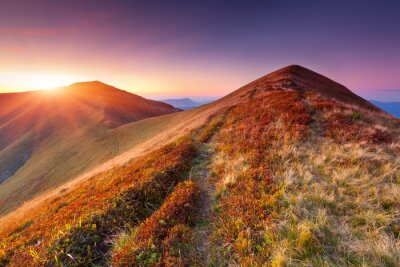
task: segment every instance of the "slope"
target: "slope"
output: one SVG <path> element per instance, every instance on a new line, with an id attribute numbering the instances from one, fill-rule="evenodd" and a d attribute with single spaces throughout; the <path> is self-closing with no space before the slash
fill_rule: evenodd
<path id="1" fill-rule="evenodd" d="M 73 186 L 61 189 L 25 212 L 23 217 L 15 217 L 11 214 L 1 220 L 0 236 L 2 240 L 0 258 L 2 265 L 105 265 L 124 266 L 159 265 L 274 266 L 368 265 L 375 266 L 395 266 L 399 261 L 400 147 L 399 142 L 400 122 L 320 75 L 305 82 L 291 72 L 296 66 L 281 70 L 279 75 L 266 76 L 213 103 L 194 110 L 165 116 L 170 122 L 158 118 L 160 123 L 177 126 L 164 135 L 164 141 L 175 140 L 160 148 L 127 162 L 128 154 L 117 162 L 126 164 L 103 169 L 95 175 L 79 181 Z M 301 68 L 302 75 L 313 76 L 314 72 Z M 317 90 L 321 80 L 327 82 L 325 89 Z M 174 133 L 184 137 L 176 140 Z M 121 127 L 128 130 L 131 124 Z"/>

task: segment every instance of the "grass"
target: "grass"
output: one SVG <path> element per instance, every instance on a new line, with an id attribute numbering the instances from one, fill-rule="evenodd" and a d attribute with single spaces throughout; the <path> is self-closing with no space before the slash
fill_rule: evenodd
<path id="1" fill-rule="evenodd" d="M 181 136 L 187 135 L 190 131 L 199 127 L 206 122 L 209 116 L 219 109 L 213 104 L 190 110 L 146 119 L 126 124 L 118 128 L 108 129 L 102 126 L 84 125 L 80 129 L 66 130 L 58 134 L 57 138 L 49 137 L 38 148 L 35 143 L 34 151 L 24 166 L 11 178 L 0 184 L 0 215 L 4 215 L 14 210 L 23 204 L 44 193 L 53 194 L 57 188 L 74 179 L 88 178 L 99 172 L 127 162 L 133 158 L 144 154 L 159 148 Z M 21 139 L 14 143 L 21 142 L 20 146 L 15 145 L 9 149 L 0 151 L 0 157 L 9 160 L 0 162 L 0 172 L 8 169 L 27 151 L 34 145 L 32 138 Z M 39 202 L 35 198 L 34 203 Z"/>
<path id="2" fill-rule="evenodd" d="M 162 265 L 173 266 L 183 266 L 187 264 L 189 251 L 189 244 L 191 233 L 190 227 L 195 221 L 200 193 L 199 187 L 193 181 L 188 181 L 178 184 L 176 188 L 167 198 L 161 208 L 139 226 L 124 244 L 119 243 L 113 251 L 112 261 L 114 266 Z"/>
<path id="3" fill-rule="evenodd" d="M 60 194 L 49 198 L 28 213 L 20 223 L 7 224 L 0 231 L 2 239 L 0 254 L 0 264 L 5 265 L 105 265 L 112 261 L 118 264 L 119 256 L 112 257 L 113 244 L 116 236 L 121 235 L 119 244 L 126 243 L 128 247 L 132 240 L 120 233 L 128 232 L 139 225 L 140 233 L 150 228 L 156 231 L 149 239 L 158 238 L 163 240 L 161 251 L 140 256 L 140 261 L 149 263 L 157 259 L 170 262 L 187 261 L 182 255 L 184 245 L 190 241 L 190 227 L 195 219 L 195 206 L 200 191 L 193 182 L 182 183 L 175 188 L 176 184 L 187 178 L 197 153 L 198 142 L 187 136 L 124 165 L 96 175 L 87 180 L 82 181 L 72 190 L 60 190 Z M 210 129 L 206 127 L 200 134 Z M 167 247 L 169 252 L 163 256 Z M 160 210 L 153 212 L 161 206 Z M 164 231 L 158 234 L 158 230 Z"/>
<path id="4" fill-rule="evenodd" d="M 212 233 L 210 237 L 212 244 L 211 251 L 214 265 L 265 266 L 290 266 L 353 265 L 396 266 L 400 260 L 399 218 L 400 190 L 400 160 L 396 152 L 394 120 L 383 118 L 378 125 L 374 118 L 374 114 L 310 94 L 302 96 L 294 92 L 284 92 L 277 90 L 263 95 L 268 101 L 257 98 L 237 106 L 228 114 L 226 122 L 216 136 L 217 153 L 213 160 L 213 169 L 217 185 L 217 202 L 214 208 L 214 218 L 211 224 Z"/>
<path id="5" fill-rule="evenodd" d="M 102 263 L 107 259 L 103 256 L 110 249 L 109 238 L 125 227 L 133 226 L 139 223 L 148 216 L 162 203 L 164 198 L 168 193 L 184 176 L 189 171 L 192 158 L 196 155 L 196 150 L 189 138 L 181 139 L 121 168 L 117 168 L 98 175 L 81 184 L 76 189 L 61 196 L 52 198 L 46 201 L 37 212 L 26 217 L 21 223 L 25 228 L 15 224 L 6 228 L 2 228 L 0 233 L 1 239 L 0 261 L 2 265 L 9 264 L 14 265 L 29 264 L 33 265 L 52 264 L 56 260 L 66 264 L 77 264 L 86 265 Z"/>
<path id="6" fill-rule="evenodd" d="M 216 135 L 216 148 L 217 152 L 212 170 L 216 177 L 218 201 L 214 208 L 215 217 L 212 223 L 212 230 L 210 238 L 212 242 L 212 258 L 215 265 L 252 265 L 264 263 L 267 259 L 263 251 L 266 244 L 263 235 L 263 230 L 270 220 L 271 207 L 280 194 L 279 188 L 274 184 L 270 168 L 275 164 L 272 152 L 279 151 L 283 145 L 304 135 L 310 117 L 301 101 L 301 95 L 295 92 L 273 91 L 263 97 L 246 102 L 233 108 L 228 115 L 225 123 Z M 247 117 L 246 114 L 253 114 Z"/>
<path id="7" fill-rule="evenodd" d="M 267 233 L 272 262 L 280 260 L 284 265 L 295 265 L 299 263 L 316 266 L 321 264 L 334 265 L 362 265 L 366 263 L 375 266 L 395 266 L 400 260 L 398 256 L 400 251 L 398 230 L 399 222 L 399 212 L 397 206 L 400 200 L 399 181 L 399 174 L 400 162 L 395 160 L 382 150 L 372 153 L 358 144 L 348 144 L 344 147 L 338 143 L 323 141 L 318 146 L 310 145 L 299 148 L 293 147 L 289 148 L 284 158 L 287 162 L 285 170 L 278 171 L 274 174 L 280 182 L 281 195 L 273 207 L 274 211 L 271 220 L 278 222 L 270 226 Z M 377 161 L 375 167 L 371 168 L 366 167 L 373 161 Z"/>

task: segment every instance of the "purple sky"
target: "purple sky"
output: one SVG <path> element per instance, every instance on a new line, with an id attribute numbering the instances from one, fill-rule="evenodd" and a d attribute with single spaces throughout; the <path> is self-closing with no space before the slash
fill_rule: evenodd
<path id="1" fill-rule="evenodd" d="M 103 1 L 99 0 L 63 1 L 24 1 L 12 0 L 0 2 L 0 92 L 37 89 L 41 86 L 62 85 L 81 80 L 99 80 L 148 97 L 222 96 L 267 73 L 289 64 L 299 64 L 321 73 L 345 85 L 355 92 L 369 99 L 400 101 L 400 1 L 196 1 Z"/>

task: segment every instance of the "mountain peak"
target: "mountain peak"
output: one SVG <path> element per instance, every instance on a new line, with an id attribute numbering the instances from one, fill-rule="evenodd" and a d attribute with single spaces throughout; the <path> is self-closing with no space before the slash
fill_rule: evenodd
<path id="1" fill-rule="evenodd" d="M 293 64 L 277 70 L 258 79 L 243 87 L 240 91 L 253 90 L 253 88 L 257 88 L 267 90 L 278 87 L 300 91 L 300 93 L 313 92 L 332 99 L 349 104 L 353 104 L 372 110 L 380 110 L 372 104 L 355 94 L 344 86 L 330 79 L 323 75 L 299 65 Z"/>
<path id="2" fill-rule="evenodd" d="M 307 68 L 300 65 L 292 64 L 294 65 L 289 65 L 280 69 L 277 70 L 267 75 L 270 78 L 274 77 L 275 78 L 301 78 L 301 77 L 309 79 L 315 79 L 328 81 L 337 85 L 338 85 L 338 83 L 312 70 Z"/>
<path id="3" fill-rule="evenodd" d="M 116 88 L 112 86 L 97 80 L 95 81 L 91 81 L 77 82 L 63 88 L 83 88 L 87 89 L 102 88 Z"/>
<path id="4" fill-rule="evenodd" d="M 277 71 L 274 72 L 287 73 L 293 74 L 303 72 L 314 72 L 300 65 L 294 64 L 292 64 L 277 70 Z"/>

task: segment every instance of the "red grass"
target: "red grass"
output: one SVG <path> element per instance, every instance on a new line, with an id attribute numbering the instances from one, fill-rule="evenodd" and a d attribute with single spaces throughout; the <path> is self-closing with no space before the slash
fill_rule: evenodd
<path id="1" fill-rule="evenodd" d="M 50 199 L 40 206 L 36 214 L 32 214 L 23 221 L 16 222 L 15 226 L 1 230 L 0 265 L 8 264 L 17 266 L 36 265 L 41 265 L 54 261 L 54 255 L 69 262 L 66 256 L 68 249 L 75 251 L 70 245 L 75 243 L 69 240 L 86 240 L 79 235 L 91 233 L 98 236 L 99 242 L 94 239 L 88 252 L 76 255 L 77 259 L 81 256 L 83 265 L 95 262 L 94 255 L 98 252 L 98 247 L 93 246 L 94 242 L 101 245 L 106 236 L 125 224 L 139 221 L 151 211 L 151 205 L 159 205 L 170 188 L 177 182 L 189 171 L 192 159 L 197 152 L 189 139 L 182 139 L 124 166 L 98 175 L 81 184 L 72 191 Z M 138 211 L 136 207 L 147 207 L 147 210 Z M 109 232 L 105 231 L 109 227 Z"/>
<path id="2" fill-rule="evenodd" d="M 266 258 L 256 249 L 264 243 L 264 237 L 260 235 L 262 229 L 270 223 L 269 218 L 278 188 L 270 172 L 279 167 L 275 165 L 276 160 L 269 151 L 279 148 L 281 144 L 294 142 L 300 140 L 306 136 L 310 117 L 306 106 L 303 102 L 303 97 L 299 92 L 275 90 L 267 93 L 261 97 L 254 98 L 248 102 L 238 105 L 229 112 L 226 120 L 219 133 L 216 134 L 217 152 L 225 154 L 227 162 L 239 157 L 244 157 L 248 165 L 247 170 L 237 177 L 235 182 L 227 185 L 226 191 L 222 191 L 216 210 L 216 214 L 211 240 L 216 248 L 222 248 L 214 252 L 214 259 L 217 264 L 226 264 L 226 261 L 235 262 L 240 265 L 253 265 L 262 264 Z M 219 166 L 215 171 L 217 179 L 224 179 L 224 166 Z"/>
<path id="3" fill-rule="evenodd" d="M 183 241 L 187 243 L 189 233 L 185 225 L 192 225 L 196 216 L 197 203 L 200 193 L 198 186 L 190 180 L 179 184 L 173 192 L 169 195 L 160 209 L 139 226 L 136 232 L 122 249 L 114 251 L 113 256 L 113 264 L 116 266 L 134 266 L 146 264 L 161 265 L 168 265 L 178 263 L 183 263 L 184 259 L 175 250 L 178 245 L 178 248 Z"/>
<path id="4" fill-rule="evenodd" d="M 363 142 L 373 144 L 389 143 L 393 141 L 392 136 L 387 132 L 383 130 L 371 127 L 371 122 L 368 117 L 367 111 L 361 109 L 357 109 L 353 107 L 348 107 L 338 102 L 324 98 L 312 93 L 308 93 L 307 97 L 315 111 L 323 118 L 325 136 L 329 137 L 336 141 L 341 143 L 350 142 Z"/>

